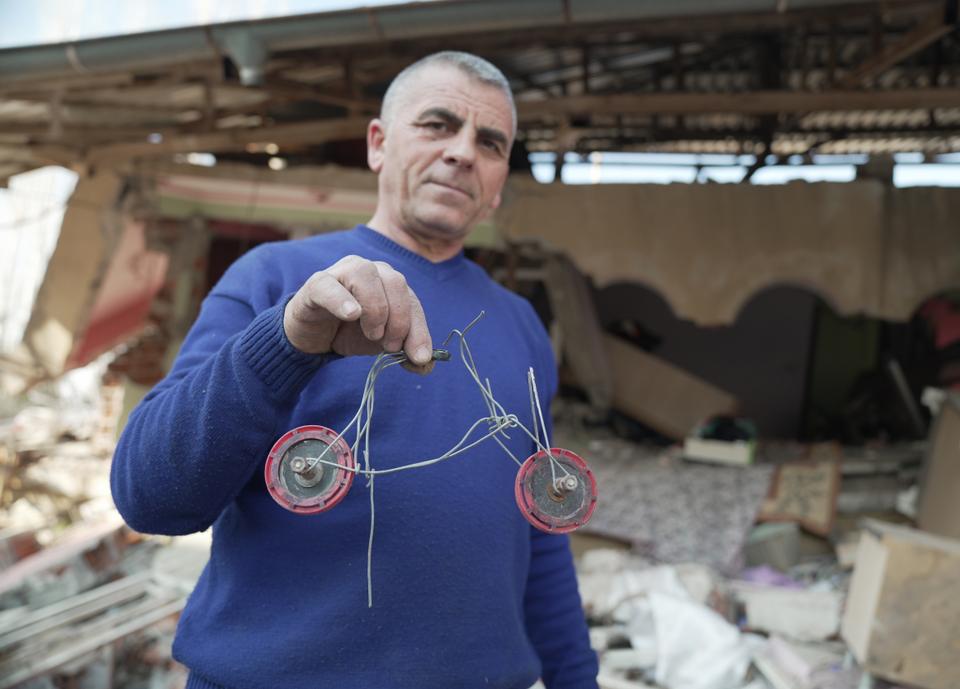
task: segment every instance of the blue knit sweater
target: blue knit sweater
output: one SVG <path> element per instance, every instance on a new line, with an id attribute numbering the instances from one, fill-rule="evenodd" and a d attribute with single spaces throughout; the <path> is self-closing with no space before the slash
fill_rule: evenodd
<path id="1" fill-rule="evenodd" d="M 366 558 L 370 510 L 367 483 L 359 476 L 344 500 L 328 512 L 306 517 L 286 511 L 270 499 L 263 481 L 264 460 L 274 441 L 293 426 L 316 423 L 341 431 L 355 412 L 372 357 L 307 356 L 291 347 L 282 330 L 282 311 L 287 300 L 311 274 L 350 254 L 387 262 L 404 274 L 423 304 L 435 345 L 483 311 L 487 314 L 468 336 L 481 375 L 490 379 L 495 397 L 532 429 L 525 370 L 534 365 L 543 401 L 550 399 L 556 388 L 555 366 L 544 330 L 528 303 L 498 285 L 462 255 L 434 264 L 362 225 L 353 230 L 261 246 L 239 259 L 209 295 L 172 369 L 132 413 L 117 448 L 110 479 L 116 504 L 130 526 L 145 533 L 182 534 L 213 527 L 212 555 L 181 617 L 173 654 L 191 670 L 189 688 L 270 689 L 373 689 L 483 687 L 526 689 L 541 676 L 549 688 L 596 687 L 596 657 L 590 649 L 567 538 L 540 533 L 527 524 L 515 506 L 513 484 L 518 467 L 492 440 L 441 464 L 378 477 L 375 484 L 376 535 L 373 547 L 373 608 L 367 606 Z M 392 367 L 379 377 L 371 440 L 371 465 L 382 469 L 438 456 L 451 447 L 486 410 L 481 394 L 455 353 L 426 377 Z M 519 432 L 510 432 L 509 447 L 521 460 L 533 452 L 531 440 Z"/>

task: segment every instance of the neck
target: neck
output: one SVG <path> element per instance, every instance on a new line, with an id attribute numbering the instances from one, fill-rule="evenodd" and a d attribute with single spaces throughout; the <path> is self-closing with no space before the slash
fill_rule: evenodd
<path id="1" fill-rule="evenodd" d="M 401 246 L 433 262 L 441 262 L 454 257 L 463 249 L 463 240 L 443 240 L 428 238 L 411 233 L 383 220 L 376 215 L 366 224 L 369 228 L 385 236 Z"/>

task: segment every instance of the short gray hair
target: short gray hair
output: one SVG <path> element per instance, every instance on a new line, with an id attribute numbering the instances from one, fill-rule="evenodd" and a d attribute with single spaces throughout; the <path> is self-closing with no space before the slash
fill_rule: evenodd
<path id="1" fill-rule="evenodd" d="M 513 123 L 516 129 L 517 117 L 516 108 L 510 84 L 500 69 L 485 59 L 469 53 L 458 51 L 442 51 L 424 57 L 403 69 L 391 82 L 382 100 L 380 118 L 388 123 L 405 83 L 420 70 L 427 67 L 446 65 L 457 68 L 475 80 L 498 89 L 505 95 L 510 105 Z"/>

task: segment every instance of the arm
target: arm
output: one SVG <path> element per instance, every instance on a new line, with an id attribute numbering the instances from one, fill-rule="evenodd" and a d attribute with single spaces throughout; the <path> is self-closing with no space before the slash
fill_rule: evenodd
<path id="1" fill-rule="evenodd" d="M 595 689 L 597 685 L 598 662 L 596 654 L 591 647 L 567 536 L 542 533 L 531 527 L 531 563 L 524 601 L 526 624 L 529 637 L 541 660 L 543 681 L 548 689 Z"/>
<path id="2" fill-rule="evenodd" d="M 148 394 L 131 415 L 118 444 L 111 470 L 111 488 L 119 511 L 133 528 L 148 533 L 182 534 L 206 529 L 237 494 L 260 466 L 278 432 L 277 423 L 294 406 L 299 392 L 324 358 L 299 352 L 286 339 L 282 324 L 284 303 L 258 312 L 242 284 L 249 274 L 264 269 L 255 255 L 249 255 L 237 263 L 207 298 L 170 374 Z"/>
<path id="3" fill-rule="evenodd" d="M 117 448 L 111 470 L 111 489 L 119 511 L 133 528 L 148 533 L 180 534 L 207 529 L 261 467 L 272 442 L 284 431 L 277 424 L 289 416 L 306 382 L 330 355 L 366 354 L 402 347 L 412 361 L 421 365 L 430 359 L 430 340 L 422 308 L 400 274 L 388 266 L 352 256 L 310 276 L 291 298 L 281 297 L 281 286 L 250 287 L 282 272 L 262 258 L 267 252 L 255 249 L 235 264 L 206 300 L 169 376 L 148 395 L 131 415 Z"/>

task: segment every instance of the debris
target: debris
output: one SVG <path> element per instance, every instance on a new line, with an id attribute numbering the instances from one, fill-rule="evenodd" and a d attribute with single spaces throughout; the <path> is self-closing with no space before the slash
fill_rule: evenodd
<path id="1" fill-rule="evenodd" d="M 578 568 L 578 575 L 581 599 L 588 616 L 596 620 L 611 619 L 621 612 L 620 618 L 626 622 L 634 611 L 620 612 L 621 605 L 631 605 L 655 591 L 691 598 L 701 604 L 707 603 L 717 584 L 717 577 L 707 568 L 701 565 L 689 564 L 674 566 L 652 566 L 643 559 L 625 552 L 611 549 L 590 550 L 581 558 Z"/>
<path id="2" fill-rule="evenodd" d="M 923 389 L 921 396 L 921 403 L 926 406 L 932 416 L 935 417 L 939 414 L 941 408 L 949 393 L 946 389 L 928 386 Z"/>
<path id="3" fill-rule="evenodd" d="M 958 650 L 957 622 L 960 618 L 960 602 L 955 593 L 960 574 L 960 541 L 937 536 L 914 529 L 867 519 L 859 548 L 842 625 L 842 636 L 865 671 L 893 681 L 903 682 L 927 689 L 954 689 L 960 685 L 960 665 L 956 661 Z"/>
<path id="4" fill-rule="evenodd" d="M 896 511 L 901 514 L 913 520 L 917 519 L 919 495 L 919 486 L 915 485 L 899 492 L 896 498 Z"/>
<path id="5" fill-rule="evenodd" d="M 798 563 L 800 554 L 800 534 L 798 524 L 790 522 L 779 523 L 773 522 L 757 525 L 749 534 L 744 551 L 746 564 L 750 567 L 762 565 L 768 565 L 784 572 Z"/>
<path id="6" fill-rule="evenodd" d="M 162 584 L 145 575 L 127 577 L 26 613 L 7 626 L 0 635 L 0 689 L 8 689 L 51 672 L 165 618 L 179 613 L 185 602 L 187 592 L 181 588 Z"/>
<path id="7" fill-rule="evenodd" d="M 740 575 L 739 580 L 745 582 L 765 586 L 773 586 L 792 589 L 803 589 L 804 585 L 794 579 L 772 567 L 767 565 L 762 565 L 743 570 Z"/>
<path id="8" fill-rule="evenodd" d="M 671 689 L 732 689 L 741 685 L 752 656 L 752 644 L 732 625 L 715 612 L 693 601 L 653 592 L 650 599 L 657 637 L 657 659 L 655 676 L 658 683 Z"/>
<path id="9" fill-rule="evenodd" d="M 835 546 L 835 552 L 838 564 L 842 569 L 848 570 L 854 567 L 861 534 L 859 530 L 847 533 Z"/>
<path id="10" fill-rule="evenodd" d="M 736 412 L 737 400 L 730 394 L 665 361 L 642 350 L 615 336 L 604 334 L 604 348 L 613 373 L 613 406 L 620 411 L 642 422 L 657 431 L 678 440 L 682 440 L 704 419 L 719 415 L 728 415 Z"/>
<path id="11" fill-rule="evenodd" d="M 603 414 L 610 410 L 614 385 L 610 362 L 604 355 L 604 335 L 601 328 L 591 288 L 587 278 L 577 268 L 566 254 L 558 252 L 546 252 L 544 263 L 544 278 L 551 307 L 561 330 L 564 359 L 586 392 L 595 411 Z"/>
<path id="12" fill-rule="evenodd" d="M 755 443 L 748 441 L 728 441 L 712 440 L 688 435 L 684 442 L 684 457 L 687 459 L 725 465 L 740 466 L 750 465 L 753 461 L 755 449 Z"/>
<path id="13" fill-rule="evenodd" d="M 801 644 L 773 635 L 768 642 L 755 652 L 753 661 L 763 676 L 773 685 L 774 689 L 819 689 L 823 685 L 817 678 L 840 670 L 845 654 L 845 648 L 840 644 Z"/>
<path id="14" fill-rule="evenodd" d="M 921 487 L 917 523 L 923 530 L 943 536 L 960 539 L 960 502 L 957 498 L 960 493 L 960 400 L 960 393 L 951 393 L 943 402 L 930 433 L 929 448 L 925 462 L 923 479 Z"/>
<path id="15" fill-rule="evenodd" d="M 684 458 L 694 460 L 726 465 L 741 466 L 749 465 L 753 462 L 756 449 L 756 428 L 750 420 L 721 416 L 712 419 L 696 428 L 694 432 L 684 440 Z"/>
<path id="16" fill-rule="evenodd" d="M 640 650 L 632 648 L 608 649 L 604 655 L 604 665 L 607 670 L 626 672 L 646 669 L 655 666 L 657 659 L 656 647 Z"/>
<path id="17" fill-rule="evenodd" d="M 43 550 L 21 560 L 0 573 L 0 607 L 28 604 L 39 605 L 75 594 L 113 577 L 117 573 L 124 550 L 141 538 L 122 524 L 118 514 L 112 519 L 96 524 L 79 524 L 69 529 L 59 541 Z"/>
<path id="18" fill-rule="evenodd" d="M 613 675 L 601 670 L 597 677 L 597 681 L 600 689 L 656 689 L 648 684 L 626 679 Z"/>
<path id="19" fill-rule="evenodd" d="M 843 595 L 837 591 L 787 588 L 779 586 L 769 586 L 743 582 L 732 582 L 734 594 L 745 606 L 747 627 L 754 630 L 780 634 L 799 641 L 816 641 L 828 639 L 839 631 Z"/>
<path id="20" fill-rule="evenodd" d="M 779 466 L 773 481 L 770 495 L 763 505 L 758 519 L 764 521 L 796 521 L 807 530 L 822 536 L 828 535 L 833 525 L 840 482 L 840 466 L 841 452 L 839 446 L 832 444 L 811 446 L 807 460 L 803 462 L 791 463 Z"/>
<path id="21" fill-rule="evenodd" d="M 742 568 L 742 549 L 769 487 L 772 468 L 767 466 L 737 468 L 692 465 L 669 453 L 656 454 L 622 441 L 611 439 L 589 445 L 585 451 L 603 494 L 591 521 L 583 530 L 633 542 L 638 552 L 658 562 L 669 563 L 698 562 L 730 575 Z"/>
<path id="22" fill-rule="evenodd" d="M 0 570 L 4 570 L 26 557 L 39 551 L 41 547 L 34 530 L 29 528 L 8 528 L 0 531 Z"/>
<path id="23" fill-rule="evenodd" d="M 837 498 L 836 511 L 843 514 L 864 514 L 882 512 L 891 512 L 896 510 L 898 498 L 902 490 L 902 485 L 896 476 L 882 475 L 849 477 L 843 478 L 842 491 Z"/>

